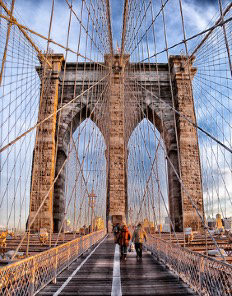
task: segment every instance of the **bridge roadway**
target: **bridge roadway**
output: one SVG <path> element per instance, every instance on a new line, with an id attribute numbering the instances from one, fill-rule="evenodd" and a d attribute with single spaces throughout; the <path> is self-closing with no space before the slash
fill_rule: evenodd
<path id="1" fill-rule="evenodd" d="M 127 261 L 119 261 L 119 247 L 114 245 L 113 236 L 107 236 L 101 243 L 90 250 L 76 261 L 70 265 L 69 270 L 66 270 L 58 276 L 56 284 L 51 283 L 36 295 L 44 296 L 55 295 L 53 296 L 64 295 L 110 295 L 114 296 L 127 295 L 175 295 L 182 296 L 197 295 L 190 289 L 170 271 L 162 265 L 148 252 L 144 252 L 142 260 L 136 260 L 136 252 L 128 253 Z"/>

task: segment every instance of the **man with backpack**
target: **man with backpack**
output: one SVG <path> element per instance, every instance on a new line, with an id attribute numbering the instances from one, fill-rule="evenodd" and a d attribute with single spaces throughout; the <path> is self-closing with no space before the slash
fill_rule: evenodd
<path id="1" fill-rule="evenodd" d="M 145 231 L 140 223 L 139 223 L 134 231 L 132 238 L 132 243 L 133 241 L 135 243 L 135 247 L 137 255 L 136 257 L 138 258 L 142 258 L 142 254 L 143 242 L 147 240 L 147 236 Z"/>
<path id="2" fill-rule="evenodd" d="M 127 254 L 127 248 L 128 248 L 131 237 L 130 233 L 126 225 L 124 223 L 121 228 L 118 236 L 118 240 L 117 241 L 120 246 L 121 252 L 121 257 L 119 258 L 126 260 Z"/>

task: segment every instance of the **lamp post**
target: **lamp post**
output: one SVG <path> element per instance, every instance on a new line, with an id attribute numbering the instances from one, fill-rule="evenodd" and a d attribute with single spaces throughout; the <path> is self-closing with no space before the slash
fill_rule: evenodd
<path id="1" fill-rule="evenodd" d="M 91 208 L 91 232 L 93 232 L 93 219 L 94 209 L 96 201 L 96 194 L 95 196 L 94 191 L 93 188 L 91 194 L 88 195 L 89 199 L 89 205 Z"/>

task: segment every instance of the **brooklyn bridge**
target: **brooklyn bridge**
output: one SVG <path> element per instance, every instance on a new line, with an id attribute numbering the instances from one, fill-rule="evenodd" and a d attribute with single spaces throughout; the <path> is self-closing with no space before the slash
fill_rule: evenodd
<path id="1" fill-rule="evenodd" d="M 0 0 L 0 92 L 1 96 L 0 119 L 0 295 L 219 295 L 232 295 L 232 61 L 232 1 L 144 0 L 52 0 L 48 1 Z M 137 231 L 142 231 L 143 237 L 136 241 Z M 123 228 L 130 235 L 123 241 Z M 144 255 L 140 259 L 139 247 Z"/>

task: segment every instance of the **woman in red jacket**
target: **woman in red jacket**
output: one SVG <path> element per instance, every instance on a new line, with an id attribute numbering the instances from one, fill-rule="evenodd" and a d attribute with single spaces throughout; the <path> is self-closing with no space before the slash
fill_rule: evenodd
<path id="1" fill-rule="evenodd" d="M 121 257 L 119 258 L 126 260 L 127 252 L 127 248 L 128 248 L 131 237 L 130 233 L 126 225 L 124 223 L 121 228 L 118 237 L 118 244 L 120 245 L 121 251 Z"/>

